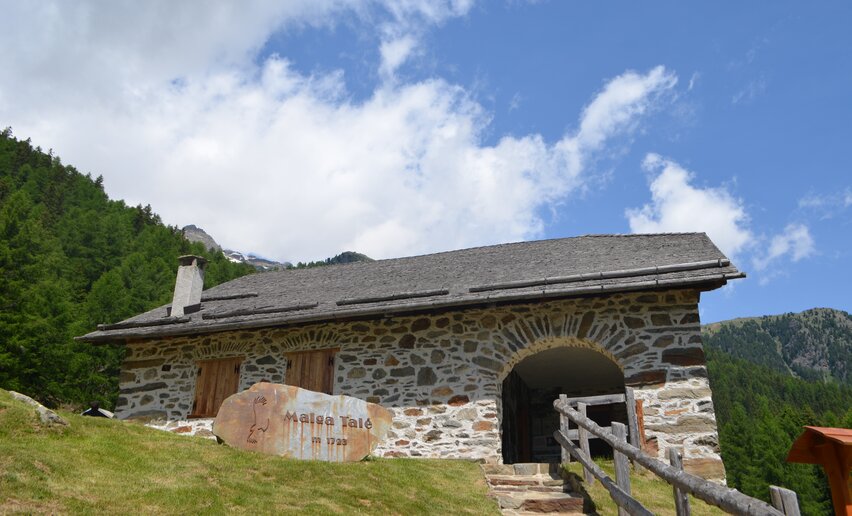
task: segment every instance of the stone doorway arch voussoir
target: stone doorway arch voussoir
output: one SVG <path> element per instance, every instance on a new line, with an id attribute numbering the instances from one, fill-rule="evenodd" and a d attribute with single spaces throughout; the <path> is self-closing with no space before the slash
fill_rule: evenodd
<path id="1" fill-rule="evenodd" d="M 559 392 L 580 395 L 614 394 L 623 391 L 625 384 L 624 367 L 613 354 L 595 341 L 569 336 L 541 338 L 512 354 L 498 374 L 496 404 L 501 443 L 500 460 L 506 463 L 525 462 L 532 460 L 546 462 L 558 459 L 558 450 L 549 450 L 549 443 L 542 448 L 542 440 L 552 433 L 548 430 L 541 436 L 540 428 L 549 427 L 551 422 L 548 408 Z M 622 418 L 609 410 L 604 416 L 609 422 L 615 417 Z"/>

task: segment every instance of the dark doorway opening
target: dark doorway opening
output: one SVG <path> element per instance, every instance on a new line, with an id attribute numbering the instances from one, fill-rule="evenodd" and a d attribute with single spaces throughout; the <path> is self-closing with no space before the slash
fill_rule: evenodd
<path id="1" fill-rule="evenodd" d="M 607 394 L 623 394 L 625 390 L 624 377 L 620 368 L 604 354 L 588 348 L 560 347 L 539 352 L 526 358 L 517 364 L 502 383 L 502 439 L 503 463 L 508 464 L 530 462 L 560 462 L 560 447 L 552 436 L 559 427 L 559 417 L 553 406 L 553 401 L 565 393 L 569 398 Z M 588 406 L 588 416 L 601 426 L 609 426 L 613 420 L 627 424 L 627 415 L 624 403 L 619 404 Z M 609 446 L 598 440 L 591 440 L 590 444 L 592 456 L 612 454 Z"/>

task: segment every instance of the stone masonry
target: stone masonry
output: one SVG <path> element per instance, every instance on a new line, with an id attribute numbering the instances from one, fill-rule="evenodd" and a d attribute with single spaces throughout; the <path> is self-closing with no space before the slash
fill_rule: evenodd
<path id="1" fill-rule="evenodd" d="M 491 463 L 501 462 L 501 382 L 522 359 L 543 350 L 562 346 L 594 349 L 614 361 L 623 371 L 626 385 L 634 387 L 636 399 L 643 402 L 646 449 L 663 459 L 668 446 L 685 446 L 685 468 L 709 478 L 725 478 L 719 454 L 716 424 L 701 343 L 697 290 L 675 290 L 549 301 L 450 311 L 436 314 L 217 333 L 208 335 L 129 342 L 120 380 L 121 394 L 116 408 L 117 416 L 160 420 L 159 426 L 183 427 L 194 397 L 197 360 L 243 356 L 240 383 L 241 391 L 262 380 L 279 383 L 286 381 L 285 353 L 337 347 L 334 393 L 358 397 L 388 407 L 394 414 L 393 428 L 376 453 L 385 456 L 469 458 Z"/>

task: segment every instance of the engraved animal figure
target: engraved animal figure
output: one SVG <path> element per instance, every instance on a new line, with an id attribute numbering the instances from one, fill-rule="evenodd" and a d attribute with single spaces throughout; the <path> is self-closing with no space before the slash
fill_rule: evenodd
<path id="1" fill-rule="evenodd" d="M 267 417 L 266 425 L 262 427 L 258 426 L 257 409 L 257 405 L 267 405 L 267 399 L 261 395 L 255 398 L 253 402 L 253 407 L 254 423 L 251 425 L 247 439 L 247 443 L 256 444 L 257 442 L 257 432 L 267 432 L 269 425 L 269 418 Z"/>

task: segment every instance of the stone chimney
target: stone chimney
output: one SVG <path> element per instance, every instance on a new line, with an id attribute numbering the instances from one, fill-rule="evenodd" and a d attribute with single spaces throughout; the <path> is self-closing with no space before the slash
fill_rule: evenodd
<path id="1" fill-rule="evenodd" d="M 199 256 L 189 255 L 179 257 L 179 261 L 180 265 L 178 269 L 170 316 L 177 317 L 197 311 L 201 301 L 201 294 L 203 289 L 204 269 L 207 262 L 205 258 Z"/>

